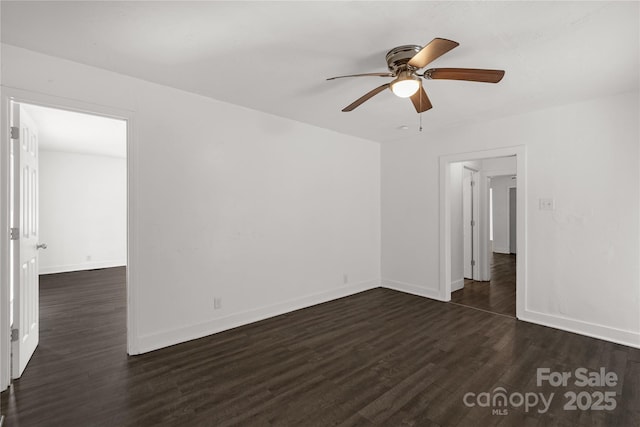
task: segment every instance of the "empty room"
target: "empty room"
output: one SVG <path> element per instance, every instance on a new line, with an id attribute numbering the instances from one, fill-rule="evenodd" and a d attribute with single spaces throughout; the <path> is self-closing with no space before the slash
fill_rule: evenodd
<path id="1" fill-rule="evenodd" d="M 274 2 L 270 1 L 0 1 L 0 224 L 0 426 L 640 426 L 640 3 L 633 1 L 510 2 L 406 1 Z"/>

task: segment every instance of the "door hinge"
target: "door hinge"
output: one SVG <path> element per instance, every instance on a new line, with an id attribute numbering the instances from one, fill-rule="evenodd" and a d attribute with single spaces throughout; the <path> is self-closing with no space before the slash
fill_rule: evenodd
<path id="1" fill-rule="evenodd" d="M 472 227 L 476 225 L 475 222 L 475 220 L 471 220 L 471 225 Z"/>
<path id="2" fill-rule="evenodd" d="M 475 186 L 475 181 L 470 181 L 470 184 L 472 187 Z"/>
<path id="3" fill-rule="evenodd" d="M 20 233 L 19 228 L 15 227 L 14 228 L 10 228 L 10 240 L 18 240 L 19 238 Z"/>
<path id="4" fill-rule="evenodd" d="M 471 260 L 471 266 L 475 266 L 476 265 L 476 261 L 475 260 Z"/>
<path id="5" fill-rule="evenodd" d="M 17 329 L 12 329 L 11 332 L 11 342 L 13 342 L 18 341 L 19 337 L 19 330 Z"/>
<path id="6" fill-rule="evenodd" d="M 10 138 L 13 139 L 19 139 L 19 133 L 20 135 L 19 128 L 14 126 L 13 126 L 11 127 L 10 128 Z"/>

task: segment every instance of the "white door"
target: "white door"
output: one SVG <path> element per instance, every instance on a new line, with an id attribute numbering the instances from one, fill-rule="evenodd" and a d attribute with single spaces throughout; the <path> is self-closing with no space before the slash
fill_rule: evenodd
<path id="1" fill-rule="evenodd" d="M 12 134 L 13 174 L 12 251 L 12 282 L 14 297 L 12 335 L 12 378 L 20 378 L 38 344 L 39 331 L 38 223 L 38 131 L 33 121 L 19 104 L 12 102 L 11 117 Z"/>
<path id="2" fill-rule="evenodd" d="M 465 167 L 463 170 L 462 192 L 463 202 L 463 248 L 464 270 L 464 278 L 470 279 L 474 279 L 474 228 L 473 224 L 474 210 L 473 189 L 474 175 L 473 171 Z"/>
<path id="3" fill-rule="evenodd" d="M 516 239 L 517 229 L 516 225 L 517 201 L 517 192 L 516 188 L 512 187 L 509 190 L 509 246 L 511 254 L 516 254 L 517 250 Z"/>

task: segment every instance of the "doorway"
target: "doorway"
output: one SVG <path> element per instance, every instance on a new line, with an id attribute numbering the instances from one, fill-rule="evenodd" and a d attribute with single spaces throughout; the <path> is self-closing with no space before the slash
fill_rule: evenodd
<path id="1" fill-rule="evenodd" d="M 13 154 L 21 142 L 36 136 L 29 150 L 35 153 L 38 163 L 30 168 L 28 175 L 18 168 L 13 169 L 8 155 L 2 163 L 3 200 L 7 201 L 7 210 L 2 212 L 2 222 L 24 234 L 26 227 L 35 240 L 36 258 L 27 263 L 37 278 L 41 274 L 55 274 L 64 272 L 126 266 L 127 322 L 127 354 L 135 354 L 131 332 L 133 324 L 131 290 L 130 218 L 129 197 L 131 160 L 129 155 L 132 113 L 94 105 L 89 106 L 69 100 L 13 89 L 3 88 L 3 124 L 12 131 L 10 135 L 2 135 L 7 147 L 15 146 Z M 21 239 L 14 239 L 11 245 L 3 243 L 0 249 L 2 267 L 0 294 L 3 314 L 0 321 L 3 331 L 18 330 L 12 334 L 0 333 L 1 362 L 0 371 L 0 390 L 6 389 L 12 379 L 20 377 L 37 345 L 39 289 L 38 280 L 27 289 L 20 286 L 22 272 L 20 256 Z M 118 164 L 120 186 L 116 191 L 107 190 L 114 176 L 98 178 L 96 173 L 108 168 L 107 163 Z M 86 138 L 86 132 L 93 131 L 95 136 L 109 134 L 109 129 L 116 130 L 119 135 L 118 144 L 108 144 L 102 139 L 92 146 L 90 138 Z M 51 219 L 56 199 L 58 205 L 70 208 L 58 216 L 67 219 L 67 224 L 43 224 L 39 219 Z M 82 211 L 94 222 L 106 224 L 108 229 L 103 234 L 87 233 L 86 220 L 76 215 Z M 25 334 L 29 329 L 36 338 L 34 348 L 20 348 Z M 107 212 L 114 198 L 120 198 L 118 215 Z M 91 194 L 105 199 L 100 206 L 88 199 Z M 28 118 L 30 130 L 22 129 L 20 115 Z M 60 124 L 63 117 L 79 120 Z M 115 229 L 121 231 L 117 241 L 106 242 L 118 234 Z M 93 190 L 82 189 L 80 184 L 91 185 Z M 25 314 L 36 320 L 27 322 L 25 327 Z M 30 202 L 21 202 L 20 198 L 26 195 Z M 106 254 L 95 248 L 101 244 Z M 87 249 L 87 243 L 94 243 L 94 247 Z M 96 212 L 101 210 L 104 214 L 101 218 Z M 66 129 L 67 134 L 59 133 L 60 129 Z M 106 220 L 118 216 L 117 221 Z M 2 154 L 11 154 L 7 148 Z M 29 209 L 34 213 L 24 215 Z M 18 192 L 11 191 L 14 186 Z M 25 131 L 31 136 L 25 137 Z"/>
<path id="2" fill-rule="evenodd" d="M 513 235 L 515 248 L 518 256 L 513 258 L 509 273 L 515 280 L 515 295 L 513 299 L 513 316 L 520 317 L 524 312 L 526 290 L 525 275 L 526 246 L 524 241 L 526 186 L 526 168 L 524 147 L 510 147 L 501 149 L 441 156 L 440 161 L 440 223 L 441 227 L 440 246 L 441 259 L 440 268 L 440 289 L 442 301 L 452 301 L 452 292 L 459 286 L 452 286 L 458 279 L 454 276 L 456 268 L 462 270 L 462 264 L 458 267 L 458 262 L 462 263 L 460 253 L 464 244 L 457 229 L 463 227 L 462 222 L 457 224 L 455 219 L 456 204 L 462 205 L 451 182 L 455 179 L 455 170 L 461 163 L 468 162 L 483 165 L 478 169 L 478 210 L 479 214 L 478 225 L 478 244 L 473 246 L 478 249 L 476 258 L 477 278 L 474 282 L 489 283 L 491 277 L 501 273 L 496 273 L 497 268 L 504 270 L 505 266 L 500 257 L 493 254 L 494 248 L 490 239 L 491 228 L 489 218 L 490 209 L 489 202 L 490 193 L 496 198 L 496 190 L 490 191 L 492 177 L 504 175 L 518 176 L 517 196 L 513 200 L 515 210 L 513 223 L 507 223 L 507 234 L 511 226 L 515 228 Z M 508 213 L 509 190 L 505 189 L 502 195 L 505 202 L 505 209 Z M 510 158 L 514 168 L 504 168 L 505 158 Z M 507 254 L 510 255 L 509 241 L 507 241 Z"/>
<path id="3" fill-rule="evenodd" d="M 12 379 L 20 378 L 37 347 L 39 338 L 40 278 L 64 273 L 126 266 L 126 121 L 30 104 L 14 102 L 12 107 L 12 126 L 19 131 L 12 145 L 13 170 L 11 186 L 13 196 L 11 206 L 12 230 L 18 230 L 10 255 L 12 262 L 10 275 L 12 286 L 10 302 L 12 336 Z M 69 286 L 60 288 L 72 299 L 84 284 L 69 280 Z"/>
<path id="4" fill-rule="evenodd" d="M 465 275 L 463 288 L 456 290 L 452 289 L 451 301 L 458 304 L 498 314 L 515 317 L 516 311 L 516 218 L 517 212 L 515 190 L 516 175 L 494 175 L 495 171 L 487 170 L 487 165 L 495 167 L 498 162 L 506 171 L 511 169 L 516 172 L 515 158 L 507 158 L 498 159 L 489 159 L 479 162 L 482 174 L 486 177 L 489 189 L 488 199 L 484 202 L 488 205 L 489 243 L 482 245 L 488 247 L 487 258 L 489 264 L 488 269 L 488 275 L 481 280 Z M 463 186 L 468 185 L 463 180 Z M 465 267 L 468 262 L 465 258 Z"/>

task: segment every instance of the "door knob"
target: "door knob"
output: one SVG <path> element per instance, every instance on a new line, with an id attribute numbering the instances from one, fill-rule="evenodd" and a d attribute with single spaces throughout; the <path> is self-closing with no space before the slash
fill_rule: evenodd
<path id="1" fill-rule="evenodd" d="M 40 243 L 36 244 L 36 249 L 47 249 L 47 244 L 45 243 Z"/>

